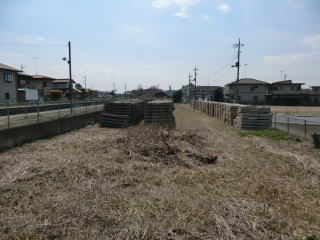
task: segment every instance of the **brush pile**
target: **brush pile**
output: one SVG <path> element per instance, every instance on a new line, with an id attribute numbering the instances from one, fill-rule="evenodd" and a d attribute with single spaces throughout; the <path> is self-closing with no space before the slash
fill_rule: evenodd
<path id="1" fill-rule="evenodd" d="M 127 137 L 119 138 L 115 140 L 114 144 L 120 151 L 123 154 L 122 159 L 134 159 L 147 162 L 160 163 L 167 165 L 177 165 L 189 168 L 196 165 L 203 164 L 213 164 L 217 161 L 217 156 L 212 156 L 206 146 L 203 138 L 197 135 L 187 134 L 177 132 L 173 132 L 167 129 L 161 127 L 150 125 L 127 129 Z"/>

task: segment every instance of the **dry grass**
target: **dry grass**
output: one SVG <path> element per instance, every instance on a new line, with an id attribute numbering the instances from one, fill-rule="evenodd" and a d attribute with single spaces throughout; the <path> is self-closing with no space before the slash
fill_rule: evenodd
<path id="1" fill-rule="evenodd" d="M 308 115 L 316 116 L 320 116 L 320 106 L 270 106 L 273 113 L 281 114 L 298 115 L 303 115 L 310 116 Z"/>
<path id="2" fill-rule="evenodd" d="M 308 236 L 320 236 L 320 169 L 319 165 L 320 153 L 311 147 L 310 143 L 276 142 L 256 137 L 241 138 L 237 131 L 216 120 L 192 110 L 188 106 L 178 105 L 175 112 L 177 125 L 177 130 L 169 131 L 164 129 L 140 126 L 124 130 L 102 129 L 97 126 L 92 126 L 47 140 L 32 143 L 0 154 L 0 239 L 191 239 L 304 239 Z"/>

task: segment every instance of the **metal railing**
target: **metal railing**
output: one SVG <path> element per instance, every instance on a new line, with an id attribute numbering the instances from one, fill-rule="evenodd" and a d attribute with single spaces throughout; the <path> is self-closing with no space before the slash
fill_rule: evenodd
<path id="1" fill-rule="evenodd" d="M 273 128 L 286 132 L 290 134 L 302 137 L 305 139 L 312 140 L 312 139 L 311 135 L 317 132 L 320 132 L 320 116 L 293 116 L 282 114 L 275 114 L 273 115 L 272 126 Z"/>
<path id="2" fill-rule="evenodd" d="M 8 104 L 0 106 L 0 130 L 12 128 L 34 124 L 58 119 L 79 115 L 95 112 L 103 110 L 104 103 L 109 100 L 103 99 L 89 99 L 87 100 L 66 101 L 54 102 L 49 102 L 43 103 L 39 102 L 25 103 L 23 105 L 19 104 Z"/>

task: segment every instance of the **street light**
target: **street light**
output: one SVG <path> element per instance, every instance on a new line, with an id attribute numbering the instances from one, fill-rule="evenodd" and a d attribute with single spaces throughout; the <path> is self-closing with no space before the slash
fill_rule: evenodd
<path id="1" fill-rule="evenodd" d="M 69 98 L 71 102 L 70 106 L 71 110 L 71 115 L 73 110 L 72 107 L 72 88 L 73 88 L 72 84 L 72 80 L 71 63 L 71 43 L 69 40 L 68 45 L 69 54 L 69 58 L 68 60 L 65 56 L 62 60 L 67 62 L 69 65 L 69 96 L 70 94 Z"/>

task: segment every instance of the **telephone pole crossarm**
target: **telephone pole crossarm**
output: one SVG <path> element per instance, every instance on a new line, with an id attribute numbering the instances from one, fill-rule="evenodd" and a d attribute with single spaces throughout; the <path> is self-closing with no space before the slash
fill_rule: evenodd
<path id="1" fill-rule="evenodd" d="M 231 67 L 236 67 L 237 69 L 237 77 L 236 82 L 235 97 L 235 101 L 237 102 L 239 101 L 238 97 L 239 99 L 239 84 L 240 68 L 240 61 L 241 47 L 244 47 L 244 44 L 241 44 L 241 42 L 240 37 L 238 43 L 233 45 L 234 48 L 237 48 L 237 62 Z"/>

